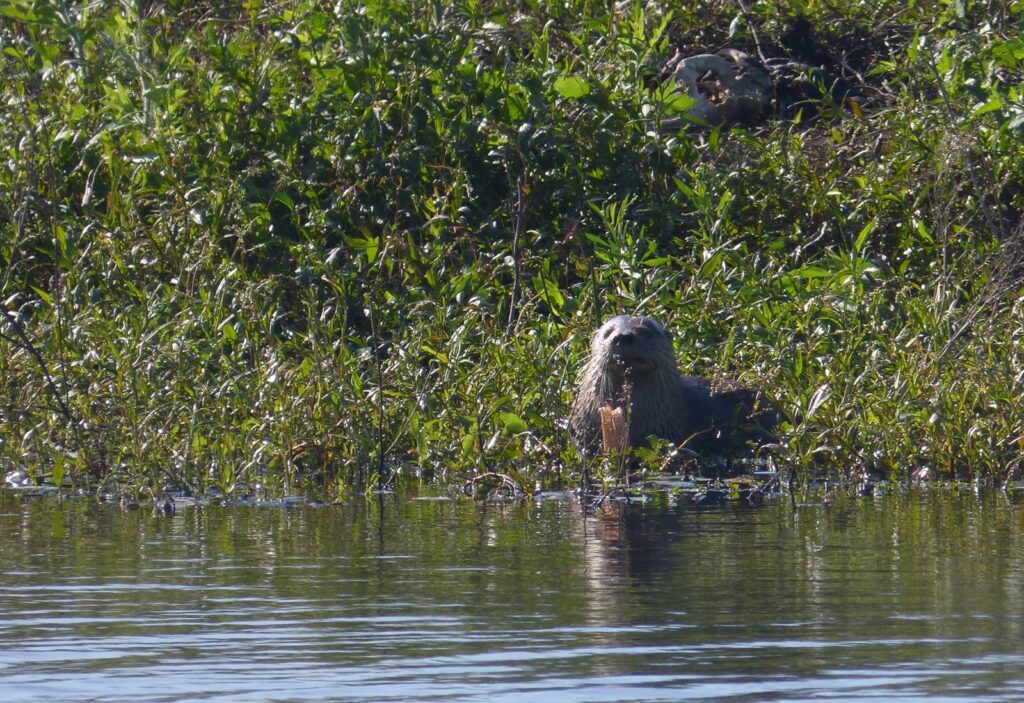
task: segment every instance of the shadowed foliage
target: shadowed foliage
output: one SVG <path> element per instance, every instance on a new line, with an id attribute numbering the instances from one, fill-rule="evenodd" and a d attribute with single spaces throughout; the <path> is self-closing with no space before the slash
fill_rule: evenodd
<path id="1" fill-rule="evenodd" d="M 1021 209 L 1024 204 L 1021 3 L 771 3 L 550 0 L 423 2 L 84 2 L 0 0 L 0 303 L 0 456 L 6 470 L 23 470 L 30 479 L 112 490 L 307 488 L 334 492 L 347 485 L 378 485 L 404 473 L 458 480 L 497 469 L 529 485 L 573 482 L 581 466 L 564 426 L 592 330 L 615 313 L 649 314 L 667 323 L 684 373 L 732 377 L 765 390 L 792 418 L 781 429 L 790 449 L 781 459 L 803 475 L 864 471 L 1010 475 L 1018 471 L 1024 435 Z M 740 128 L 710 130 L 681 120 L 689 101 L 661 70 L 670 56 L 725 48 L 819 66 L 855 88 L 856 101 L 814 99 L 793 114 Z"/>

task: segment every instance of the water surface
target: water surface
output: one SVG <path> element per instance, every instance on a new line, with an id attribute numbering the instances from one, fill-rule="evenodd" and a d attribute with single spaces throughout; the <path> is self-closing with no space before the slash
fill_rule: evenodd
<path id="1" fill-rule="evenodd" d="M 731 507 L 699 508 L 682 504 L 614 505 L 592 513 L 564 500 L 505 505 L 392 496 L 325 507 L 180 506 L 174 516 L 148 507 L 133 511 L 84 499 L 54 500 L 0 492 L 0 698 L 5 700 L 174 701 L 675 701 L 1024 701 L 1024 509 L 996 492 L 981 495 L 935 490 L 792 507 L 787 498 L 758 509 Z"/>

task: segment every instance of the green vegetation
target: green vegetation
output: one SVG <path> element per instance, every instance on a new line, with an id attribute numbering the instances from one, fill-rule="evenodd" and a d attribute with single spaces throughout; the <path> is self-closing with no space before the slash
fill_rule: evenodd
<path id="1" fill-rule="evenodd" d="M 456 480 L 495 469 L 529 485 L 569 483 L 581 468 L 562 426 L 590 333 L 603 318 L 622 311 L 656 315 L 675 331 L 680 364 L 691 373 L 732 375 L 764 388 L 794 416 L 784 460 L 803 476 L 860 470 L 1011 477 L 1024 456 L 1024 235 L 1020 214 L 1024 205 L 1024 2 L 733 2 L 552 0 L 358 1 L 262 3 L 0 0 L 0 232 L 0 456 L 38 480 L 137 491 L 175 485 L 199 492 L 262 483 L 273 490 L 373 485 L 374 479 L 414 474 Z M 857 107 L 811 105 L 798 119 L 723 130 L 658 128 L 686 104 L 657 71 L 676 48 L 695 53 L 731 46 L 800 58 L 791 27 L 799 15 L 808 18 L 818 40 L 862 93 Z"/>

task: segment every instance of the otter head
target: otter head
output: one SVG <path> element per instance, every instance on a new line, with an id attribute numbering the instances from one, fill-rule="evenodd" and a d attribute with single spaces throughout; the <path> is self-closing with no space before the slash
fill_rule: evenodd
<path id="1" fill-rule="evenodd" d="M 678 370 L 671 337 L 663 325 L 649 317 L 618 316 L 607 321 L 593 334 L 590 356 L 582 371 L 579 387 L 568 424 L 575 444 L 586 456 L 598 452 L 602 446 L 620 446 L 622 439 L 610 441 L 611 431 L 606 435 L 602 423 L 606 414 L 611 421 L 616 410 L 622 411 L 620 417 L 627 429 L 618 428 L 618 434 L 628 430 L 628 445 L 641 446 L 651 434 L 676 442 L 683 442 L 687 436 L 688 413 L 685 404 L 683 379 Z"/>
<path id="2" fill-rule="evenodd" d="M 665 328 L 657 321 L 649 317 L 617 316 L 607 321 L 594 335 L 591 351 L 594 358 L 602 359 L 606 373 L 610 373 L 619 381 L 626 379 L 636 382 L 641 381 L 667 362 L 674 368 L 674 359 L 671 337 Z"/>

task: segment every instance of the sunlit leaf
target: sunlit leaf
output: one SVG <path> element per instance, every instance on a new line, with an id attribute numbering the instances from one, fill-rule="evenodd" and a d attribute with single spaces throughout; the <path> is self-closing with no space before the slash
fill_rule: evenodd
<path id="1" fill-rule="evenodd" d="M 498 415 L 506 433 L 510 435 L 518 434 L 526 431 L 528 426 L 525 421 L 517 414 L 509 412 L 503 412 Z"/>
<path id="2" fill-rule="evenodd" d="M 554 90 L 563 97 L 571 99 L 575 99 L 583 97 L 589 94 L 590 90 L 590 84 L 586 81 L 576 76 L 569 76 L 561 76 L 554 81 L 553 86 Z"/>

